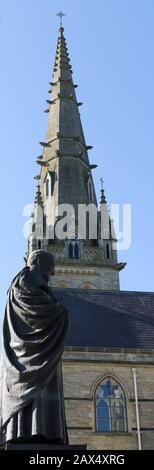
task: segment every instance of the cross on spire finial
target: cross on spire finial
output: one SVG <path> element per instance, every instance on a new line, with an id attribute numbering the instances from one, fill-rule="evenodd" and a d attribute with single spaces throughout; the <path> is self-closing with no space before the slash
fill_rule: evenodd
<path id="1" fill-rule="evenodd" d="M 64 13 L 60 11 L 57 15 L 58 17 L 59 15 L 60 21 L 60 27 L 62 28 L 63 27 L 63 23 L 62 22 L 63 16 L 65 16 L 65 14 Z"/>

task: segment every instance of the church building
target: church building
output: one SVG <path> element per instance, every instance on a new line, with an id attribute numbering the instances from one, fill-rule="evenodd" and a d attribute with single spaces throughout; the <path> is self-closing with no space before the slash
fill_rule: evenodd
<path id="1" fill-rule="evenodd" d="M 62 23 L 59 32 L 52 77 L 45 112 L 49 115 L 45 141 L 40 143 L 42 153 L 37 159 L 39 174 L 35 177 L 38 183 L 32 216 L 31 230 L 28 241 L 28 255 L 35 249 L 43 249 L 52 253 L 55 259 L 55 275 L 51 280 L 51 284 L 58 299 L 68 308 L 70 319 L 70 328 L 63 355 L 63 373 L 65 404 L 69 444 L 86 444 L 88 449 L 119 449 L 123 450 L 154 449 L 154 293 L 120 291 L 119 274 L 126 264 L 118 261 L 114 225 L 108 211 L 104 189 L 102 181 L 100 203 L 97 202 L 93 178 L 93 173 L 97 165 L 89 157 L 92 146 L 85 139 L 79 110 L 82 103 L 77 101 L 76 90 L 78 85 L 74 83 L 68 50 Z M 96 228 L 97 236 L 90 236 L 90 213 L 81 211 L 85 208 L 96 208 L 92 221 L 91 232 Z M 63 237 L 57 235 L 62 231 Z M 79 225 L 79 210 L 81 220 Z"/>

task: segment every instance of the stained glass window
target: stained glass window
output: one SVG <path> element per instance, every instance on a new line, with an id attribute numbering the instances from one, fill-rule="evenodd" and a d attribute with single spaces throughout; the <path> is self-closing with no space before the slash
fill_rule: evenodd
<path id="1" fill-rule="evenodd" d="M 100 432 L 108 432 L 112 431 L 119 432 L 123 432 L 127 431 L 127 424 L 126 405 L 126 401 L 125 394 L 122 388 L 118 382 L 110 377 L 106 377 L 99 385 L 96 390 L 96 396 L 95 394 L 96 402 L 96 430 Z"/>

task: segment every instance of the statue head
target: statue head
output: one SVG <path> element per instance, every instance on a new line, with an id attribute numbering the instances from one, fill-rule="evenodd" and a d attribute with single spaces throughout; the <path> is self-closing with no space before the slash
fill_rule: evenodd
<path id="1" fill-rule="evenodd" d="M 35 268 L 38 269 L 41 273 L 43 275 L 49 280 L 50 276 L 53 275 L 54 275 L 54 259 L 53 255 L 40 249 L 32 252 L 29 256 L 27 262 L 27 266 L 29 266 L 31 270 Z"/>

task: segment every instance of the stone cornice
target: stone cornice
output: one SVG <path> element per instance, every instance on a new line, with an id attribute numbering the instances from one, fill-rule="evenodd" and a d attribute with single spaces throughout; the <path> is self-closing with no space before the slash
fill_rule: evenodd
<path id="1" fill-rule="evenodd" d="M 69 273 L 74 274 L 78 273 L 85 274 L 92 274 L 98 275 L 100 274 L 99 271 L 105 268 L 105 269 L 112 270 L 117 270 L 117 269 L 114 264 L 107 265 L 109 264 L 104 264 L 102 263 L 101 265 L 96 263 L 90 263 L 86 262 L 82 264 L 81 260 L 78 260 L 81 262 L 77 264 L 72 266 L 66 261 L 64 266 L 64 260 L 62 260 L 61 265 L 58 259 L 58 261 L 59 267 L 55 262 L 55 272 L 56 274 Z"/>
<path id="2" fill-rule="evenodd" d="M 147 349 L 139 349 L 117 348 L 119 349 L 111 348 L 91 348 L 85 347 L 79 348 L 81 347 L 65 347 L 63 355 L 63 362 L 71 363 L 75 362 L 106 363 L 110 362 L 114 363 L 129 364 L 135 365 L 133 364 L 145 364 L 150 366 L 154 364 L 154 349 L 149 350 Z"/>

